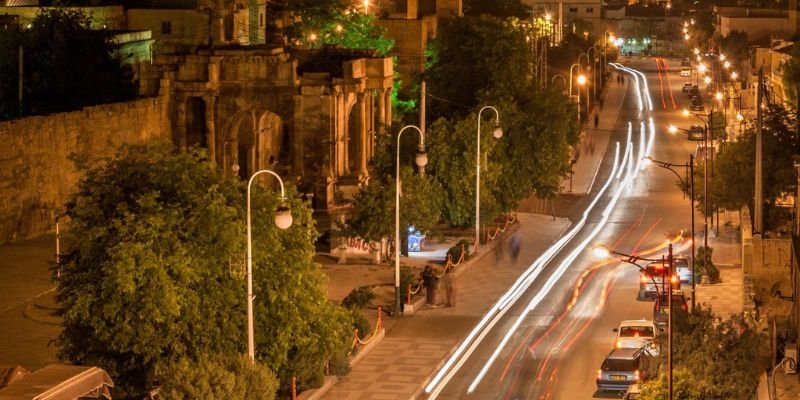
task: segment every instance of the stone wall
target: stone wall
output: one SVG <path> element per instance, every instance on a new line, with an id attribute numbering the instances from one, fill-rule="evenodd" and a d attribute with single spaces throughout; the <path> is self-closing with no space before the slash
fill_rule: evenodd
<path id="1" fill-rule="evenodd" d="M 4 143 L 5 150 L 0 153 L 0 244 L 10 241 L 22 240 L 54 229 L 54 216 L 63 209 L 64 204 L 75 189 L 81 174 L 73 164 L 72 157 L 89 161 L 113 155 L 121 145 L 145 142 L 155 140 L 171 140 L 167 113 L 168 101 L 163 96 L 126 102 L 87 107 L 79 111 L 0 122 L 0 142 Z"/>

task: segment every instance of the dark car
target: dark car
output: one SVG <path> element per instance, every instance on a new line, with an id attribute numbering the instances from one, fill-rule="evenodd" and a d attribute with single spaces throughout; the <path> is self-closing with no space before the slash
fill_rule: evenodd
<path id="1" fill-rule="evenodd" d="M 693 101 L 690 106 L 690 110 L 695 111 L 704 111 L 704 106 L 702 103 L 702 102 L 697 101 Z"/>
<path id="2" fill-rule="evenodd" d="M 701 126 L 696 125 L 692 125 L 688 130 L 687 132 L 688 136 L 688 140 L 703 140 L 704 138 L 704 128 Z"/>
<path id="3" fill-rule="evenodd" d="M 669 316 L 669 299 L 665 293 L 660 293 L 656 298 L 654 306 L 654 314 L 653 319 L 657 325 L 663 326 L 667 325 Z M 688 307 L 686 298 L 682 291 L 678 290 L 672 290 L 672 312 L 681 312 L 685 313 L 688 312 Z"/>
<path id="4" fill-rule="evenodd" d="M 682 91 L 687 93 L 690 92 L 690 91 L 693 86 L 694 85 L 690 82 L 685 82 L 682 87 Z"/>
<path id="5" fill-rule="evenodd" d="M 598 391 L 614 391 L 622 393 L 628 390 L 631 385 L 641 383 L 645 378 L 650 362 L 650 360 L 645 349 L 624 348 L 612 350 L 606 357 L 598 371 L 596 382 Z"/>
<path id="6" fill-rule="evenodd" d="M 690 89 L 688 91 L 689 96 L 693 98 L 695 97 L 699 97 L 700 95 L 700 93 L 698 85 L 692 85 Z"/>

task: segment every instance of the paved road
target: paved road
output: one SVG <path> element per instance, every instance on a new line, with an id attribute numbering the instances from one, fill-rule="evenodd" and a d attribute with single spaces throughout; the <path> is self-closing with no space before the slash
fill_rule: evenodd
<path id="1" fill-rule="evenodd" d="M 492 329 L 476 331 L 475 337 L 464 340 L 475 347 L 465 345 L 451 365 L 446 364 L 439 376 L 433 378 L 431 398 L 450 399 L 471 398 L 512 399 L 580 399 L 617 397 L 616 393 L 595 393 L 596 372 L 605 356 L 611 349 L 614 337 L 612 330 L 622 319 L 652 318 L 652 303 L 635 301 L 638 288 L 638 272 L 635 267 L 617 262 L 598 262 L 587 249 L 601 242 L 620 251 L 658 257 L 663 254 L 667 236 L 689 227 L 689 203 L 677 188 L 674 174 L 655 166 L 644 169 L 626 188 L 621 180 L 612 179 L 576 236 L 549 263 L 532 268 L 540 272 L 515 304 L 505 307 L 486 322 Z M 665 128 L 669 124 L 688 125 L 678 111 L 689 102 L 680 89 L 683 79 L 678 77 L 676 63 L 671 63 L 669 81 L 665 72 L 659 75 L 655 61 L 649 57 L 623 60 L 625 65 L 643 72 L 648 80 L 653 109 L 647 112 L 647 99 L 643 99 L 645 112 L 640 112 L 638 98 L 631 84 L 609 144 L 603 166 L 590 195 L 582 199 L 572 199 L 569 216 L 576 227 L 580 225 L 580 212 L 599 193 L 611 174 L 618 141 L 624 151 L 628 133 L 628 121 L 633 124 L 633 152 L 635 161 L 646 150 L 647 136 L 640 148 L 639 121 L 648 123 L 651 116 L 656 131 L 651 154 L 653 158 L 676 163 L 685 163 L 695 145 L 682 136 L 671 136 Z M 602 211 L 613 202 L 615 190 L 620 190 L 620 197 L 605 219 Z M 631 75 L 626 73 L 626 80 L 631 81 Z"/>

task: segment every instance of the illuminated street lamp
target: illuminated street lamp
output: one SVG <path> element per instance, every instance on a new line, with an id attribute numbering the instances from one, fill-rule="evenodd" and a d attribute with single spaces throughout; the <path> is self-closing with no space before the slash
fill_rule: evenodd
<path id="1" fill-rule="evenodd" d="M 705 76 L 704 79 L 704 83 L 708 84 L 707 85 L 711 83 L 711 78 L 709 76 Z"/>
<path id="2" fill-rule="evenodd" d="M 731 65 L 730 62 L 726 60 L 725 62 L 724 60 L 723 67 L 726 69 L 730 68 Z"/>
<path id="3" fill-rule="evenodd" d="M 699 63 L 697 68 L 700 73 L 704 73 L 705 72 L 707 68 L 705 64 L 701 63 Z"/>
<path id="4" fill-rule="evenodd" d="M 690 39 L 690 35 L 689 34 L 685 34 L 684 37 L 684 39 L 688 41 Z"/>
<path id="5" fill-rule="evenodd" d="M 673 167 L 683 167 L 689 173 L 689 191 L 691 226 L 691 233 L 692 237 L 691 241 L 692 263 L 691 274 L 692 272 L 691 283 L 691 298 L 692 310 L 695 310 L 695 290 L 696 286 L 695 275 L 695 226 L 694 203 L 694 191 L 695 187 L 694 178 L 694 155 L 690 153 L 689 157 L 689 162 L 685 164 L 676 164 L 655 160 L 650 157 L 644 157 L 648 164 L 655 164 L 672 172 L 680 180 L 682 189 L 686 187 L 686 183 Z M 678 129 L 672 125 L 671 128 Z"/>
<path id="6" fill-rule="evenodd" d="M 668 357 L 668 400 L 673 400 L 673 388 L 672 347 L 672 317 L 673 313 L 672 304 L 672 284 L 670 278 L 669 290 L 666 296 L 668 300 Z M 619 260 L 636 266 L 640 271 L 647 271 L 635 261 L 664 262 L 664 259 L 650 259 L 619 252 L 612 250 L 605 246 L 600 245 L 593 248 L 592 253 L 599 258 L 606 258 L 613 254 L 621 257 Z M 669 266 L 669 273 L 672 274 L 674 268 L 672 243 L 670 242 L 668 248 L 668 253 L 667 262 Z M 661 297 L 666 288 L 659 293 L 658 286 L 651 275 L 653 283 L 656 288 L 657 296 Z M 665 284 L 667 280 L 665 276 L 662 280 Z"/>
<path id="7" fill-rule="evenodd" d="M 586 84 L 587 80 L 585 76 L 586 75 L 580 74 L 578 77 L 578 84 L 582 85 Z"/>
<path id="8" fill-rule="evenodd" d="M 738 75 L 736 71 L 732 71 L 734 72 L 731 72 L 730 77 L 732 80 L 736 80 L 738 77 Z"/>
<path id="9" fill-rule="evenodd" d="M 493 110 L 496 115 L 495 124 L 492 134 L 495 139 L 500 139 L 503 135 L 502 129 L 499 123 L 499 112 L 495 107 L 487 105 L 480 109 L 478 114 L 477 129 L 477 145 L 476 168 L 476 204 L 475 243 L 475 250 L 477 253 L 480 241 L 480 162 L 481 158 L 480 147 L 481 122 L 482 120 L 481 115 L 484 110 L 489 109 Z"/>
<path id="10" fill-rule="evenodd" d="M 721 61 L 725 61 L 726 60 L 726 56 L 724 54 L 720 54 L 719 57 L 719 58 Z"/>
<path id="11" fill-rule="evenodd" d="M 699 56 L 700 52 L 699 48 L 695 48 L 694 50 L 694 54 L 698 56 Z"/>
<path id="12" fill-rule="evenodd" d="M 715 99 L 719 101 L 722 101 L 724 97 L 722 93 L 720 92 L 716 92 L 715 95 Z"/>
<path id="13" fill-rule="evenodd" d="M 278 181 L 280 185 L 281 193 L 280 199 L 282 203 L 286 200 L 283 181 L 278 174 L 270 170 L 264 170 L 256 171 L 250 178 L 247 185 L 246 222 L 247 246 L 246 270 L 247 280 L 247 323 L 248 345 L 248 356 L 252 364 L 255 360 L 254 327 L 253 302 L 252 259 L 251 199 L 251 187 L 254 180 L 258 175 L 265 173 L 273 175 Z M 293 221 L 289 208 L 282 205 L 277 209 L 274 221 L 276 225 L 279 229 L 284 230 L 290 227 Z M 235 164 L 232 168 L 234 174 L 238 172 L 239 166 Z"/>
<path id="14" fill-rule="evenodd" d="M 675 134 L 678 130 L 678 128 L 677 127 L 673 125 L 669 125 L 668 128 L 669 133 Z"/>
<path id="15" fill-rule="evenodd" d="M 397 136 L 396 180 L 395 197 L 395 311 L 396 315 L 400 316 L 401 304 L 400 281 L 400 255 L 401 251 L 400 222 L 400 193 L 401 189 L 400 172 L 400 140 L 401 136 L 406 129 L 411 129 L 416 130 L 419 135 L 419 141 L 418 150 L 415 159 L 417 166 L 421 168 L 427 165 L 428 161 L 424 146 L 424 135 L 421 129 L 414 125 L 407 125 L 400 130 Z"/>

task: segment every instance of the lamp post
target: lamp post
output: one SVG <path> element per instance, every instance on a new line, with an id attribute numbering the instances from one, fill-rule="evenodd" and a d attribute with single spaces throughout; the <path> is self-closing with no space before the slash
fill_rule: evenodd
<path id="1" fill-rule="evenodd" d="M 653 159 L 649 156 L 644 158 L 649 162 L 653 163 L 672 172 L 677 176 L 683 187 L 687 186 L 686 184 L 678 173 L 672 167 L 683 167 L 689 171 L 690 206 L 691 226 L 691 233 L 692 237 L 691 244 L 691 258 L 692 262 L 691 273 L 691 300 L 692 310 L 695 310 L 695 291 L 696 287 L 695 272 L 695 226 L 694 203 L 694 191 L 695 187 L 694 182 L 694 155 L 690 153 L 689 158 L 689 162 L 686 164 L 678 164 L 665 162 Z"/>
<path id="2" fill-rule="evenodd" d="M 593 97 L 596 101 L 597 94 L 596 93 L 596 74 L 595 72 L 596 68 L 597 49 L 592 45 L 586 52 L 588 60 L 589 56 L 589 52 L 593 50 L 593 57 L 591 58 L 592 74 Z M 588 98 L 588 90 L 587 92 L 587 100 Z M 587 106 L 588 108 L 588 103 Z"/>
<path id="3" fill-rule="evenodd" d="M 672 350 L 672 316 L 673 312 L 672 305 L 672 282 L 670 278 L 668 295 L 666 295 L 668 303 L 668 372 L 668 400 L 673 400 L 673 392 L 672 383 L 673 379 Z M 594 255 L 599 258 L 606 258 L 612 254 L 622 257 L 621 261 L 637 266 L 640 270 L 645 271 L 642 267 L 635 263 L 636 261 L 663 262 L 665 259 L 649 259 L 625 253 L 618 252 L 601 245 L 602 246 L 596 246 L 593 250 Z M 671 276 L 673 273 L 673 253 L 672 242 L 668 247 L 668 256 L 667 260 L 669 267 L 668 271 Z M 659 293 L 657 285 L 653 279 L 653 282 L 660 301 L 661 296 L 666 289 Z M 664 275 L 663 282 L 668 281 Z"/>
<path id="4" fill-rule="evenodd" d="M 579 130 L 580 128 L 581 119 L 580 98 L 580 86 L 581 86 L 585 85 L 587 81 L 586 77 L 582 74 L 581 73 L 578 77 L 578 82 L 579 86 L 577 90 L 578 90 L 578 120 Z M 586 89 L 587 107 L 586 106 L 587 112 L 587 117 L 588 119 L 589 107 L 589 93 L 588 86 Z"/>
<path id="5" fill-rule="evenodd" d="M 503 134 L 502 130 L 499 125 L 499 112 L 495 107 L 487 105 L 480 109 L 478 114 L 477 129 L 476 176 L 476 209 L 475 238 L 475 251 L 478 250 L 480 239 L 480 161 L 481 157 L 480 148 L 481 120 L 481 115 L 484 110 L 489 109 L 493 110 L 496 115 L 495 126 L 493 130 L 493 137 L 497 139 L 501 138 Z"/>
<path id="6" fill-rule="evenodd" d="M 704 183 L 704 192 L 703 196 L 704 200 L 704 244 L 705 250 L 707 253 L 708 245 L 708 164 L 709 154 L 708 143 L 709 129 L 713 122 L 713 108 L 709 113 L 709 122 L 706 122 L 700 115 L 692 113 L 684 109 L 684 115 L 687 116 L 692 115 L 704 123 L 704 134 L 703 138 L 704 148 L 704 153 L 703 160 L 704 164 L 703 171 L 704 175 L 703 179 Z M 713 143 L 713 136 L 712 138 L 712 145 Z"/>
<path id="7" fill-rule="evenodd" d="M 572 96 L 572 83 L 574 74 L 573 72 L 573 68 L 577 66 L 580 74 L 581 68 L 581 67 L 579 63 L 574 63 L 570 68 L 569 88 L 569 96 Z"/>
<path id="8" fill-rule="evenodd" d="M 258 175 L 265 173 L 273 175 L 278 180 L 281 190 L 281 195 L 280 199 L 282 203 L 286 200 L 283 181 L 278 174 L 270 170 L 264 170 L 256 171 L 250 178 L 248 182 L 247 189 L 246 232 L 247 230 L 247 268 L 246 272 L 247 278 L 247 312 L 248 346 L 248 356 L 251 362 L 255 363 L 254 325 L 253 306 L 253 301 L 254 297 L 253 293 L 252 270 L 252 240 L 251 217 L 251 187 L 253 182 Z M 289 208 L 281 205 L 277 210 L 275 218 L 275 223 L 278 228 L 284 230 L 290 227 L 292 223 L 292 217 Z M 233 166 L 234 173 L 238 172 L 238 165 Z"/>
<path id="9" fill-rule="evenodd" d="M 420 128 L 414 125 L 407 125 L 400 130 L 397 136 L 396 180 L 395 197 L 395 312 L 399 315 L 401 308 L 400 277 L 400 255 L 401 251 L 400 220 L 400 189 L 401 185 L 400 176 L 400 140 L 401 136 L 405 130 L 410 128 L 416 130 L 419 135 L 419 142 L 418 151 L 415 160 L 417 166 L 424 167 L 427 163 L 427 156 L 424 150 L 424 134 Z"/>
<path id="10" fill-rule="evenodd" d="M 555 85 L 555 82 L 556 78 L 561 78 L 561 81 L 562 79 L 564 89 L 568 88 L 567 87 L 567 85 L 566 78 L 561 74 L 557 74 L 559 73 L 555 74 L 551 80 L 551 85 Z"/>

